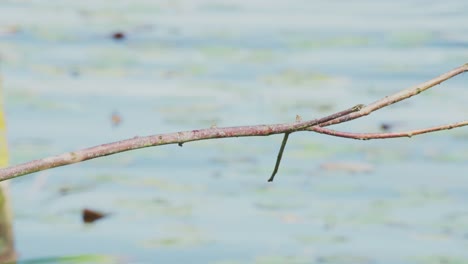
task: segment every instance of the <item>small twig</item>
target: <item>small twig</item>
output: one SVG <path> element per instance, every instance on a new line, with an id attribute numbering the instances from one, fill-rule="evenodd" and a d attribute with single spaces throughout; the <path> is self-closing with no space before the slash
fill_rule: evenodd
<path id="1" fill-rule="evenodd" d="M 272 174 L 268 180 L 268 182 L 272 182 L 279 168 L 280 162 L 281 162 L 283 153 L 288 139 L 289 135 L 291 132 L 287 132 L 289 133 L 285 133 L 284 135 L 280 149 L 278 153 L 276 163 L 273 171 Z"/>
<path id="2" fill-rule="evenodd" d="M 308 130 L 328 135 L 346 138 L 362 140 L 379 139 L 383 139 L 405 137 L 410 137 L 422 134 L 438 131 L 451 129 L 464 126 L 468 126 L 468 121 L 463 121 L 461 122 L 453 123 L 446 125 L 439 126 L 423 129 L 414 130 L 402 132 L 384 133 L 354 133 L 338 131 L 325 128 L 318 126 L 308 128 Z"/>

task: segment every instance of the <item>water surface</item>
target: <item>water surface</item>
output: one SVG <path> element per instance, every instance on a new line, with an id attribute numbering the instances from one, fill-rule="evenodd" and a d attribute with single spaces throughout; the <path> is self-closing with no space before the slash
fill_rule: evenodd
<path id="1" fill-rule="evenodd" d="M 244 1 L 143 1 L 81 1 L 2 1 L 0 11 L 0 50 L 12 164 L 131 137 L 209 127 L 292 122 L 297 114 L 305 119 L 318 117 L 361 103 L 366 104 L 410 86 L 430 79 L 468 61 L 468 27 L 466 22 L 467 2 L 401 1 L 383 3 L 372 1 Z M 292 134 L 277 179 L 273 184 L 266 182 L 273 167 L 282 136 L 204 141 L 135 151 L 38 173 L 12 180 L 16 242 L 20 260 L 60 261 L 60 257 L 83 256 L 73 259 L 79 263 L 155 263 L 468 263 L 468 198 L 466 194 L 468 163 L 468 130 L 461 128 L 412 138 L 375 141 L 356 141 L 309 133 Z M 362 119 L 335 127 L 346 131 L 378 132 L 382 123 L 391 124 L 394 131 L 425 127 L 467 119 L 467 75 L 461 75 L 423 94 Z M 84 225 L 79 216 L 84 207 L 111 213 L 110 217 L 91 225 Z M 124 120 L 120 126 L 114 127 L 109 119 L 114 111 Z M 124 32 L 125 38 L 117 41 L 111 37 L 114 32 Z M 346 164 L 336 171 L 330 164 Z"/>

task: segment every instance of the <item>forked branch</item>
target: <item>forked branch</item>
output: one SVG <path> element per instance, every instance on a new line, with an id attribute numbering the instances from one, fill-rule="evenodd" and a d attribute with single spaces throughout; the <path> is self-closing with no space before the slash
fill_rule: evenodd
<path id="1" fill-rule="evenodd" d="M 338 137 L 367 140 L 372 139 L 378 139 L 402 137 L 409 137 L 420 134 L 450 129 L 457 127 L 466 126 L 468 121 L 464 121 L 442 126 L 425 129 L 394 133 L 353 133 L 337 131 L 324 128 L 323 127 L 350 121 L 369 114 L 377 110 L 416 95 L 461 73 L 468 71 L 468 63 L 467 63 L 435 78 L 431 80 L 406 89 L 389 96 L 383 98 L 362 108 L 358 111 L 339 117 L 330 121 L 321 123 L 315 126 L 308 127 L 307 130 Z M 287 141 L 287 140 L 290 133 L 286 134 L 281 145 L 277 158 L 274 170 L 268 181 L 273 181 L 274 177 L 278 170 Z"/>
<path id="2" fill-rule="evenodd" d="M 464 64 L 436 78 L 385 97 L 366 106 L 360 105 L 333 114 L 322 118 L 301 122 L 282 124 L 248 126 L 213 128 L 147 136 L 143 137 L 136 137 L 121 141 L 105 144 L 32 161 L 21 164 L 0 169 L 0 181 L 6 180 L 40 171 L 84 161 L 127 151 L 148 147 L 171 144 L 182 144 L 187 142 L 219 138 L 258 136 L 267 136 L 275 134 L 285 134 L 277 158 L 274 171 L 268 181 L 272 181 L 278 169 L 290 133 L 307 130 L 324 134 L 354 139 L 369 139 L 407 137 L 442 130 L 450 129 L 468 125 L 468 120 L 436 127 L 396 133 L 351 133 L 332 130 L 323 127 L 345 122 L 368 115 L 374 111 L 418 94 L 459 74 L 468 71 L 468 64 Z"/>

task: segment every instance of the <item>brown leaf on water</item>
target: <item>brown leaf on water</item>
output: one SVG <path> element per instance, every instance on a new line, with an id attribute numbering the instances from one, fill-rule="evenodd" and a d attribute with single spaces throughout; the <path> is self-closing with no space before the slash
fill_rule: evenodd
<path id="1" fill-rule="evenodd" d="M 122 119 L 121 115 L 117 112 L 114 111 L 111 116 L 111 120 L 112 124 L 114 127 L 118 126 L 122 123 Z"/>
<path id="2" fill-rule="evenodd" d="M 381 123 L 379 127 L 381 131 L 386 132 L 390 132 L 394 130 L 395 130 L 396 127 L 400 127 L 405 124 L 404 123 L 400 121 L 392 121 L 388 122 L 386 121 Z"/>
<path id="3" fill-rule="evenodd" d="M 393 128 L 393 124 L 387 123 L 381 123 L 380 128 L 381 130 L 386 132 L 391 130 Z"/>
<path id="4" fill-rule="evenodd" d="M 118 31 L 113 33 L 112 34 L 112 38 L 115 40 L 121 40 L 125 39 L 126 36 L 124 32 Z"/>
<path id="5" fill-rule="evenodd" d="M 82 219 L 84 223 L 92 223 L 98 220 L 107 216 L 109 215 L 98 211 L 85 208 L 85 209 L 82 210 Z"/>
<path id="6" fill-rule="evenodd" d="M 0 37 L 5 36 L 13 35 L 19 32 L 20 30 L 19 26 L 17 25 L 8 25 L 6 26 L 0 26 Z"/>
<path id="7" fill-rule="evenodd" d="M 324 163 L 320 165 L 320 168 L 324 170 L 344 171 L 348 172 L 357 173 L 370 172 L 374 169 L 372 165 L 368 163 L 352 162 L 330 162 L 328 163 Z"/>

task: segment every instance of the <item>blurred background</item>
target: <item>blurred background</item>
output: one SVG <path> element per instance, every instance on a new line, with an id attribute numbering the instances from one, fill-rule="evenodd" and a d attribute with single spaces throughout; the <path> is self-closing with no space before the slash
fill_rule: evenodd
<path id="1" fill-rule="evenodd" d="M 367 104 L 405 88 L 423 82 L 468 62 L 468 1 L 267 1 L 263 0 L 93 1 L 0 1 L 0 66 L 11 165 L 82 148 L 138 136 L 211 127 L 293 122 L 298 114 L 304 119 L 320 117 L 360 103 Z M 411 138 L 358 141 L 310 133 L 295 133 L 290 138 L 275 183 L 266 182 L 272 171 L 282 136 L 213 140 L 139 150 L 37 173 L 10 181 L 15 244 L 20 263 L 240 263 L 468 263 L 468 129 L 460 128 Z M 427 92 L 358 120 L 333 127 L 344 131 L 363 132 L 401 131 L 466 120 L 468 111 L 467 74 L 456 77 Z M 83 223 L 82 213 L 85 208 L 103 213 L 107 216 L 92 223 Z"/>

